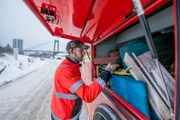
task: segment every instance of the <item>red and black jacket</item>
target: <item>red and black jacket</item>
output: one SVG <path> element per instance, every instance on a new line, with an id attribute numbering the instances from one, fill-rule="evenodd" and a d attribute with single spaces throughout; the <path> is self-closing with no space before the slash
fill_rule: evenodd
<path id="1" fill-rule="evenodd" d="M 52 97 L 51 103 L 52 117 L 56 120 L 65 120 L 70 119 L 74 120 L 78 119 L 81 110 L 82 104 L 82 100 L 89 103 L 93 101 L 100 93 L 102 91 L 106 84 L 105 80 L 101 79 L 102 77 L 101 78 L 97 78 L 93 83 L 88 86 L 83 82 L 79 68 L 79 63 L 78 63 L 74 61 L 69 57 L 67 55 L 66 59 L 64 59 L 57 69 L 55 73 L 54 80 L 54 91 Z M 105 76 L 110 75 L 110 72 L 106 72 L 108 73 L 104 73 Z"/>

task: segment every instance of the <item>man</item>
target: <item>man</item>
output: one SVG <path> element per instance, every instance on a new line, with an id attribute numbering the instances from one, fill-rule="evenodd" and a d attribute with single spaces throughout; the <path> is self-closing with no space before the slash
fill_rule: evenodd
<path id="1" fill-rule="evenodd" d="M 78 40 L 74 40 L 67 43 L 66 49 L 69 55 L 65 57 L 67 58 L 63 60 L 57 69 L 55 73 L 54 80 L 54 91 L 52 96 L 51 107 L 51 114 L 52 120 L 68 120 L 66 119 L 76 120 L 78 119 L 81 111 L 82 104 L 82 100 L 89 103 L 93 101 L 101 92 L 109 80 L 111 76 L 111 72 L 115 70 L 118 66 L 117 64 L 111 65 L 113 64 L 109 63 L 105 70 L 101 73 L 100 77 L 91 84 L 88 86 L 82 81 L 81 74 L 79 68 L 80 64 L 79 64 L 83 59 L 84 54 L 85 56 L 85 52 L 89 47 L 89 46 L 82 43 L 82 42 Z"/>

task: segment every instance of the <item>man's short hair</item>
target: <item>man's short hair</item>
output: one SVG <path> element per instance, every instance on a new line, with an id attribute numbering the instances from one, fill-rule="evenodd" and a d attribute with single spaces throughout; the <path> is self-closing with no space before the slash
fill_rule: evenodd
<path id="1" fill-rule="evenodd" d="M 79 40 L 72 40 L 68 42 L 66 46 L 66 51 L 70 50 L 68 49 L 79 48 L 85 50 L 86 50 L 90 47 L 89 46 L 84 44 Z"/>

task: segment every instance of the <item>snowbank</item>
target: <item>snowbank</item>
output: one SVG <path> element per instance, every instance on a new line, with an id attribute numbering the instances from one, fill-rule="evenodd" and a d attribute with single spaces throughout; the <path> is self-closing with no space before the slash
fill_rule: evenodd
<path id="1" fill-rule="evenodd" d="M 20 77 L 22 77 L 32 72 L 38 68 L 44 65 L 45 61 L 40 61 L 40 60 L 38 57 L 37 59 L 29 57 L 30 56 L 18 55 L 18 59 L 16 61 L 13 55 L 5 54 L 5 56 L 1 57 L 0 58 L 0 86 L 1 86 L 10 82 L 11 82 L 16 79 Z"/>

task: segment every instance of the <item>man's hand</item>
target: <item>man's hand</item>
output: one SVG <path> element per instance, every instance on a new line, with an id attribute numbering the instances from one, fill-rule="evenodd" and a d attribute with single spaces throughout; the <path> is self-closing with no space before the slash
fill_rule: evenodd
<path id="1" fill-rule="evenodd" d="M 115 69 L 116 71 L 117 66 L 118 67 L 120 66 L 117 64 L 111 64 L 111 62 L 110 62 L 105 69 L 106 70 L 110 71 L 112 74 Z"/>
<path id="2" fill-rule="evenodd" d="M 120 65 L 116 64 L 113 64 L 109 63 L 105 69 L 100 75 L 100 78 L 103 79 L 106 83 L 110 80 L 111 76 L 111 75 L 115 69 Z"/>

